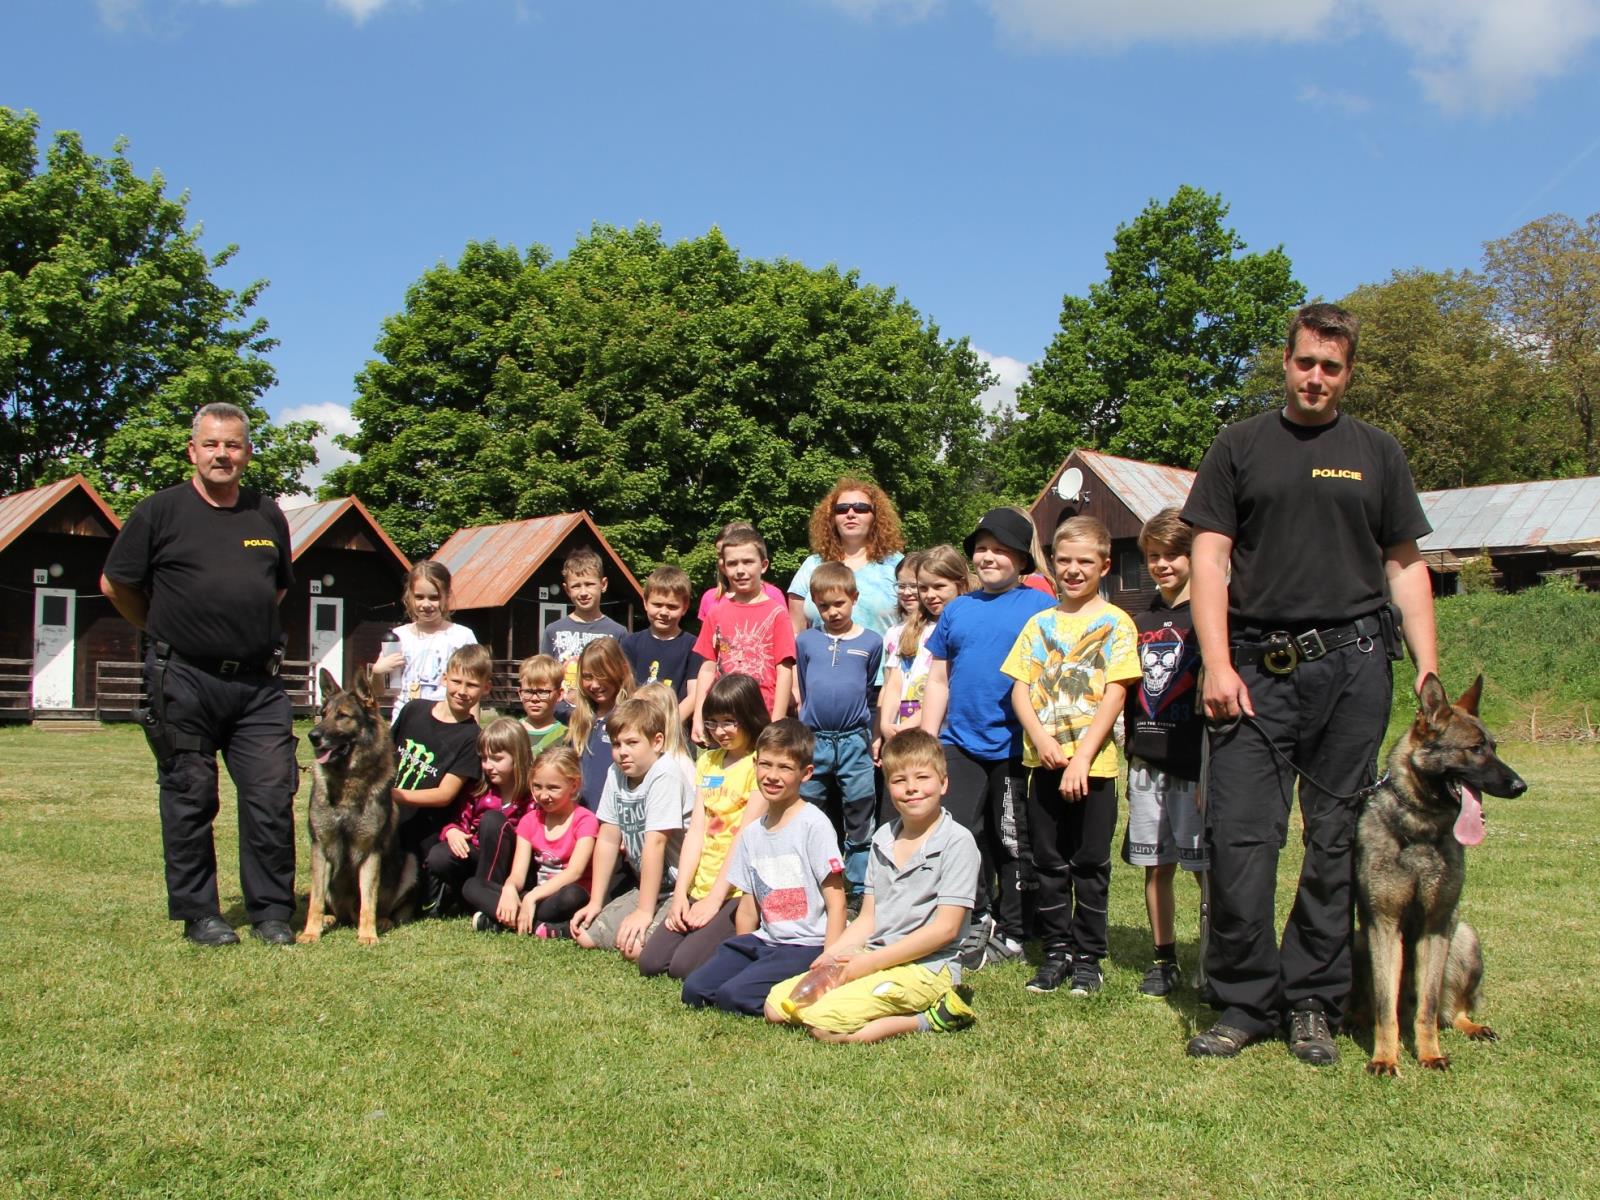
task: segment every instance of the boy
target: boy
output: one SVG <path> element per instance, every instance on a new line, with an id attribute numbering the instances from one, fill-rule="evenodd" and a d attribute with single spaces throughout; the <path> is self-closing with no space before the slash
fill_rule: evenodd
<path id="1" fill-rule="evenodd" d="M 1145 895 L 1154 944 L 1154 960 L 1138 988 L 1141 995 L 1160 998 L 1170 994 L 1180 979 L 1175 950 L 1174 877 L 1177 864 L 1193 874 L 1202 887 L 1209 862 L 1204 837 L 1204 823 L 1196 802 L 1204 726 L 1198 706 L 1200 657 L 1189 608 L 1190 552 L 1193 532 L 1174 506 L 1157 513 L 1142 527 L 1138 542 L 1159 592 L 1136 619 L 1142 680 L 1130 690 L 1125 711 L 1129 816 L 1122 856 L 1128 864 L 1145 867 Z"/>
<path id="2" fill-rule="evenodd" d="M 545 628 L 541 639 L 540 652 L 555 658 L 564 668 L 563 702 L 569 706 L 575 701 L 577 684 L 577 660 L 585 646 L 597 639 L 609 636 L 621 640 L 628 632 L 621 624 L 601 613 L 600 602 L 608 586 L 600 555 L 589 546 L 579 546 L 569 552 L 562 566 L 563 588 L 572 606 L 568 615 L 550 623 Z"/>
<path id="3" fill-rule="evenodd" d="M 802 797 L 802 787 L 812 774 L 813 737 L 801 722 L 787 718 L 766 726 L 755 743 L 756 780 L 767 806 L 764 816 L 741 831 L 727 860 L 726 880 L 743 892 L 735 918 L 736 936 L 725 941 L 704 964 L 687 976 L 682 993 L 684 1002 L 695 1007 L 713 1006 L 731 1012 L 760 1017 L 774 983 L 808 969 L 826 943 L 838 938 L 846 923 L 839 847 L 827 817 Z"/>
<path id="4" fill-rule="evenodd" d="M 789 712 L 795 650 L 793 625 L 786 608 L 764 594 L 762 576 L 768 566 L 766 545 L 754 528 L 731 528 L 725 536 L 720 554 L 721 567 L 729 581 L 730 591 L 703 626 L 693 649 L 703 658 L 695 698 L 693 732 L 695 742 L 706 746 L 702 714 L 704 698 L 719 677 L 742 672 L 756 679 L 772 720 L 782 719 Z"/>
<path id="5" fill-rule="evenodd" d="M 456 649 L 447 662 L 443 676 L 444 698 L 431 704 L 421 702 L 404 705 L 391 730 L 397 757 L 392 797 L 400 806 L 399 841 L 404 851 L 416 855 L 420 864 L 439 837 L 465 787 L 477 781 L 482 773 L 476 744 L 480 730 L 475 713 L 492 680 L 492 660 L 488 649 L 476 643 Z M 425 873 L 422 880 L 422 914 L 440 916 L 448 898 L 447 882 Z"/>
<path id="6" fill-rule="evenodd" d="M 1032 862 L 1038 886 L 1038 917 L 1044 958 L 1026 989 L 1039 993 L 1054 992 L 1070 974 L 1072 995 L 1087 996 L 1101 990 L 1101 961 L 1107 952 L 1107 910 L 1111 844 L 1116 818 L 1117 751 L 1110 734 L 1123 705 L 1128 684 L 1141 679 L 1133 621 L 1099 595 L 1100 582 L 1110 567 L 1110 535 L 1097 518 L 1078 516 L 1061 523 L 1052 544 L 1059 604 L 1029 619 L 1000 670 L 1013 679 L 1011 702 L 1025 734 L 1024 763 L 1032 768 L 1027 815 Z"/>
<path id="7" fill-rule="evenodd" d="M 835 964 L 843 969 L 838 984 L 790 1017 L 782 1008 L 803 975 L 779 981 L 768 994 L 765 1010 L 770 1021 L 802 1025 L 821 1041 L 873 1042 L 904 1033 L 965 1028 L 974 1021 L 967 989 L 959 986 L 961 969 L 956 954 L 967 931 L 979 881 L 980 855 L 973 836 L 940 807 L 948 783 L 943 749 L 935 738 L 920 730 L 906 730 L 885 745 L 881 758 L 889 795 L 899 815 L 874 835 L 862 911 L 837 940 L 832 938 L 814 965 Z"/>
<path id="8" fill-rule="evenodd" d="M 864 882 L 874 824 L 876 793 L 873 763 L 878 747 L 871 734 L 872 713 L 868 700 L 869 691 L 878 678 L 883 656 L 883 637 L 866 630 L 852 620 L 858 592 L 852 570 L 841 562 L 824 562 L 811 575 L 809 591 L 821 617 L 821 628 L 805 628 L 796 639 L 796 689 L 800 698 L 800 720 L 813 732 L 816 743 L 814 770 L 800 790 L 807 800 L 831 813 L 836 805 L 841 815 L 846 882 L 851 896 L 858 896 Z"/>
<path id="9" fill-rule="evenodd" d="M 548 746 L 556 743 L 566 734 L 566 726 L 555 717 L 555 707 L 564 679 L 564 669 L 556 659 L 542 654 L 525 658 L 518 667 L 519 695 L 525 714 L 520 723 L 529 736 L 531 753 L 535 756 Z"/>
<path id="10" fill-rule="evenodd" d="M 1037 538 L 1031 519 L 1019 510 L 999 507 L 986 513 L 963 546 L 978 576 L 980 587 L 946 603 L 927 646 L 931 658 L 921 717 L 921 729 L 940 739 L 946 748 L 950 814 L 975 837 L 984 862 L 972 928 L 961 958 L 963 968 L 975 971 L 988 964 L 1022 959 L 1024 934 L 1022 854 L 1026 788 L 1021 727 L 1009 704 L 1010 682 L 998 670 L 1028 618 L 1052 605 L 1052 599 L 1023 584 L 1022 576 L 1045 567 L 1032 550 Z"/>
<path id="11" fill-rule="evenodd" d="M 692 592 L 689 577 L 676 566 L 662 566 L 648 576 L 643 587 L 648 627 L 620 638 L 621 648 L 633 671 L 636 685 L 659 682 L 673 688 L 678 698 L 680 719 L 687 725 L 694 717 L 698 678 L 703 659 L 695 651 L 695 637 L 681 629 L 681 622 L 690 607 Z"/>
<path id="12" fill-rule="evenodd" d="M 614 761 L 596 811 L 601 828 L 594 848 L 591 899 L 570 921 L 570 934 L 585 948 L 617 949 L 630 961 L 636 961 L 647 939 L 668 913 L 682 841 L 693 803 L 693 790 L 677 762 L 664 752 L 666 718 L 659 708 L 647 701 L 630 699 L 618 705 L 607 719 Z M 634 885 L 607 903 L 619 857 L 633 876 Z"/>

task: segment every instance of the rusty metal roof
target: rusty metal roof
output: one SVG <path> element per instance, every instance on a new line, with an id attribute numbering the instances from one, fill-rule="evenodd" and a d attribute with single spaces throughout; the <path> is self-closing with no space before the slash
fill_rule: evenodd
<path id="1" fill-rule="evenodd" d="M 408 571 L 411 565 L 410 561 L 393 542 L 376 519 L 355 496 L 313 503 L 283 511 L 291 533 L 292 557 L 295 561 L 320 538 L 349 510 L 356 510 L 382 543 Z"/>
<path id="2" fill-rule="evenodd" d="M 104 517 L 114 532 L 121 529 L 121 521 L 82 474 L 77 474 L 67 479 L 0 498 L 0 550 L 2 550 L 76 490 L 81 490 Z"/>
<path id="3" fill-rule="evenodd" d="M 462 611 L 505 605 L 571 533 L 583 526 L 633 591 L 642 596 L 641 586 L 585 512 L 575 512 L 506 523 L 464 528 L 453 534 L 433 557 L 451 570 L 451 608 Z"/>
<path id="4" fill-rule="evenodd" d="M 1197 474 L 1191 470 L 1140 461 L 1087 450 L 1080 450 L 1076 452 L 1081 461 L 1105 482 L 1141 521 L 1147 520 L 1163 509 L 1172 506 L 1182 507 Z"/>
<path id="5" fill-rule="evenodd" d="M 1538 547 L 1552 549 L 1592 549 L 1600 547 L 1600 477 L 1581 478 L 1494 485 L 1425 492 L 1419 495 L 1433 532 L 1419 541 L 1420 550 L 1475 552 L 1483 548 L 1509 550 Z"/>

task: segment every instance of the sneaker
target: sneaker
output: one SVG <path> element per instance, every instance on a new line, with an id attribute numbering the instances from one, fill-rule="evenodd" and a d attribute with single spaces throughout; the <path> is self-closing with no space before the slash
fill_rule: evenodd
<path id="1" fill-rule="evenodd" d="M 1070 994 L 1077 997 L 1086 997 L 1100 992 L 1103 982 L 1103 978 L 1098 959 L 1088 956 L 1079 956 L 1072 962 Z"/>
<path id="2" fill-rule="evenodd" d="M 996 965 L 1022 960 L 1025 956 L 1024 946 L 1020 941 L 1007 937 L 996 936 L 990 940 L 985 949 L 986 965 Z"/>
<path id="3" fill-rule="evenodd" d="M 1330 1023 L 1324 1013 L 1314 1008 L 1292 1011 L 1288 1039 L 1290 1052 L 1298 1061 L 1317 1066 L 1335 1065 L 1338 1061 L 1338 1051 L 1334 1041 Z"/>
<path id="4" fill-rule="evenodd" d="M 1177 987 L 1181 977 L 1180 969 L 1176 961 L 1156 960 L 1147 970 L 1138 988 L 1140 995 L 1152 998 L 1163 998 L 1169 996 Z"/>
<path id="5" fill-rule="evenodd" d="M 1235 1058 L 1245 1046 L 1259 1039 L 1245 1031 L 1219 1022 L 1189 1040 L 1186 1050 L 1187 1056 L 1199 1058 Z"/>
<path id="6" fill-rule="evenodd" d="M 541 939 L 560 940 L 570 940 L 572 937 L 569 922 L 554 922 L 552 923 L 538 923 L 534 929 L 534 936 Z"/>
<path id="7" fill-rule="evenodd" d="M 473 913 L 472 922 L 472 928 L 479 932 L 507 932 L 507 927 L 500 922 L 494 915 L 481 911 Z"/>
<path id="8" fill-rule="evenodd" d="M 1035 974 L 1025 985 L 1026 989 L 1033 993 L 1044 994 L 1056 991 L 1071 972 L 1073 964 L 1070 958 L 1064 955 L 1055 955 L 1047 954 L 1040 964 Z"/>
<path id="9" fill-rule="evenodd" d="M 976 1016 L 969 1003 L 973 994 L 971 988 L 965 985 L 956 985 L 949 990 L 931 1007 L 924 1014 L 932 1030 L 943 1032 L 954 1032 L 969 1027 L 975 1022 Z"/>
<path id="10" fill-rule="evenodd" d="M 964 971 L 976 971 L 981 969 L 991 961 L 988 951 L 991 939 L 995 931 L 995 925 L 992 918 L 986 915 L 973 923 L 966 937 L 958 948 L 956 959 Z"/>

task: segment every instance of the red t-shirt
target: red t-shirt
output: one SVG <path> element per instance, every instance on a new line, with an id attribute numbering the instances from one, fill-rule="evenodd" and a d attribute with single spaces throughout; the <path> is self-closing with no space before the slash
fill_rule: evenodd
<path id="1" fill-rule="evenodd" d="M 695 652 L 717 664 L 718 677 L 738 673 L 750 674 L 757 682 L 770 713 L 774 700 L 778 666 L 786 662 L 792 664 L 796 655 L 793 625 L 786 605 L 764 595 L 756 604 L 744 604 L 730 599 L 716 605 L 709 620 L 704 624 L 695 646 Z"/>

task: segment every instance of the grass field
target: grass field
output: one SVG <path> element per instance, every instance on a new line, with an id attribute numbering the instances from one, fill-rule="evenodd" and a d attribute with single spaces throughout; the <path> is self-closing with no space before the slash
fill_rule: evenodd
<path id="1" fill-rule="evenodd" d="M 670 982 L 640 980 L 620 959 L 531 940 L 474 935 L 463 920 L 408 925 L 367 950 L 341 930 L 314 947 L 194 949 L 165 921 L 152 763 L 136 730 L 79 734 L 0 729 L 0 1130 L 0 1188 L 6 1196 L 330 1196 L 727 1197 L 1600 1195 L 1595 1115 L 1600 1097 L 1600 933 L 1593 923 L 1600 753 L 1594 746 L 1509 744 L 1504 750 L 1533 786 L 1520 801 L 1489 801 L 1490 837 L 1471 853 L 1464 911 L 1483 935 L 1488 963 L 1486 1017 L 1503 1035 L 1496 1046 L 1444 1035 L 1455 1069 L 1437 1076 L 1403 1060 L 1400 1080 L 1368 1079 L 1360 1043 L 1341 1037 L 1342 1063 L 1322 1072 L 1294 1063 L 1280 1044 L 1256 1047 L 1231 1064 L 1187 1061 L 1183 1041 L 1210 1018 L 1187 991 L 1170 1005 L 1134 995 L 1148 955 L 1139 873 L 1117 864 L 1106 993 L 1089 1001 L 1026 994 L 1021 965 L 975 975 L 980 1023 L 965 1034 L 904 1039 L 878 1047 L 828 1047 L 754 1021 L 685 1010 Z M 225 909 L 240 924 L 231 796 L 218 825 Z M 1179 891 L 1184 968 L 1193 968 L 1194 889 Z M 1298 871 L 1298 843 L 1291 837 L 1282 879 Z"/>

